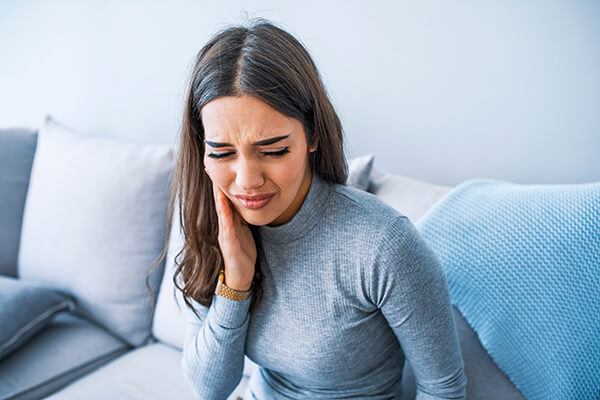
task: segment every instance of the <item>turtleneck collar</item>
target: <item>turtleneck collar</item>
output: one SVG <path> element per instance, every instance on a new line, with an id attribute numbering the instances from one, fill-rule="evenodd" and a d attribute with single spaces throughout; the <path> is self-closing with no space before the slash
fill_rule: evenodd
<path id="1" fill-rule="evenodd" d="M 257 226 L 259 234 L 264 241 L 275 243 L 282 243 L 291 241 L 299 238 L 303 236 L 316 225 L 325 209 L 331 193 L 333 192 L 333 184 L 326 181 L 317 173 L 313 171 L 309 190 L 301 207 L 291 220 L 279 226 L 275 226 L 261 225 Z"/>

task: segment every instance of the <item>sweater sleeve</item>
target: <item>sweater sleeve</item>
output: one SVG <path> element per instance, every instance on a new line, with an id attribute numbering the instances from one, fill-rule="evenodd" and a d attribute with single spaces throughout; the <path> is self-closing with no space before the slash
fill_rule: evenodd
<path id="1" fill-rule="evenodd" d="M 466 399 L 466 386 L 467 380 L 456 327 L 451 306 L 447 281 L 445 273 L 437 256 L 412 223 L 406 216 L 398 216 L 387 224 L 381 236 L 371 275 L 369 293 L 372 302 L 379 308 L 397 337 L 403 351 L 414 372 L 416 384 L 416 400 L 459 399 Z"/>
<path id="2" fill-rule="evenodd" d="M 189 314 L 183 348 L 183 355 L 181 363 L 185 379 L 191 387 L 196 398 L 204 400 L 226 400 L 242 379 L 244 363 L 245 345 L 250 316 L 249 308 L 252 297 L 243 301 L 232 300 L 215 294 L 210 307 L 206 307 L 191 299 L 192 304 L 202 318 L 198 319 L 191 311 Z"/>

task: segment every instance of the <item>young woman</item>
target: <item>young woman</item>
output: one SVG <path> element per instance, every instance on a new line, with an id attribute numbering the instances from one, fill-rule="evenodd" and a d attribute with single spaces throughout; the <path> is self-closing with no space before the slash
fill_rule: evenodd
<path id="1" fill-rule="evenodd" d="M 216 33 L 198 54 L 187 96 L 169 218 L 176 196 L 185 243 L 176 260 L 175 284 L 195 315 L 187 328 L 182 363 L 185 378 L 198 399 L 226 399 L 241 380 L 245 354 L 260 367 L 249 382 L 246 399 L 402 399 L 400 385 L 405 358 L 411 364 L 417 384 L 417 399 L 465 399 L 466 379 L 445 276 L 438 259 L 408 218 L 369 193 L 345 185 L 347 174 L 341 123 L 327 95 L 314 62 L 300 42 L 284 30 L 261 18 L 248 26 L 233 26 Z"/>

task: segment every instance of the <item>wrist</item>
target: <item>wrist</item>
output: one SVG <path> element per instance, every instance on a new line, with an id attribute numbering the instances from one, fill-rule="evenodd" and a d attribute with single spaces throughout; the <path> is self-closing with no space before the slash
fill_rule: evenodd
<path id="1" fill-rule="evenodd" d="M 241 278 L 237 276 L 232 273 L 229 274 L 229 277 L 225 272 L 225 270 L 220 270 L 223 274 L 223 284 L 232 289 L 239 291 L 246 291 L 250 290 L 253 282 L 253 277 L 247 278 Z"/>
<path id="2" fill-rule="evenodd" d="M 225 275 L 224 277 L 224 281 L 223 283 L 230 288 L 239 291 L 249 291 L 252 285 L 252 281 L 242 280 L 238 280 L 233 278 L 229 278 L 229 280 Z"/>

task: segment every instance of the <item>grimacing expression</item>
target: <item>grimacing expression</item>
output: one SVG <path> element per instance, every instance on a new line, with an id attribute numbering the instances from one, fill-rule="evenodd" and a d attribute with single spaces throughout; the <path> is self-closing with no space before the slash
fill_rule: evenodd
<path id="1" fill-rule="evenodd" d="M 201 117 L 204 130 L 204 165 L 211 180 L 220 188 L 243 219 L 250 224 L 275 226 L 288 222 L 299 209 L 310 186 L 311 174 L 308 162 L 308 148 L 304 130 L 300 121 L 281 113 L 256 97 L 245 94 L 240 97 L 227 96 L 215 99 L 202 106 Z M 251 196 L 271 193 L 276 194 L 265 207 L 258 209 L 246 208 L 235 195 Z"/>

